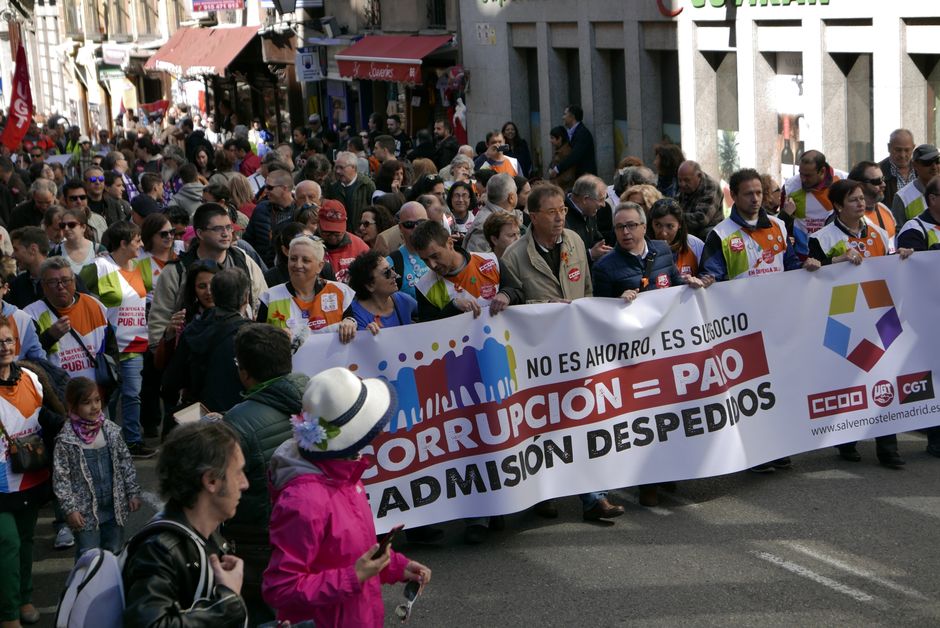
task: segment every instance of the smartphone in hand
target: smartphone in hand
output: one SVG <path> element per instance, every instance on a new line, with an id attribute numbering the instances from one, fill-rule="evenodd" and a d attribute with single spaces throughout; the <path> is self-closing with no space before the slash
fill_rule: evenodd
<path id="1" fill-rule="evenodd" d="M 404 529 L 404 524 L 399 524 L 391 529 L 390 531 L 380 537 L 378 550 L 371 556 L 371 560 L 376 560 L 384 554 L 395 536 Z"/>

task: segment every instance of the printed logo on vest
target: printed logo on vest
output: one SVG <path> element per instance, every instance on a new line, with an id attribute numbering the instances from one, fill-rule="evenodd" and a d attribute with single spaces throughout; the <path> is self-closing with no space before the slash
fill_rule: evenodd
<path id="1" fill-rule="evenodd" d="M 761 256 L 764 263 L 768 264 L 772 264 L 775 256 L 773 251 L 768 249 L 769 250 L 763 250 Z"/>
<path id="2" fill-rule="evenodd" d="M 579 268 L 572 268 L 568 273 L 568 279 L 572 282 L 578 282 L 581 277 L 581 272 Z"/>
<path id="3" fill-rule="evenodd" d="M 492 260 L 488 260 L 482 264 L 479 268 L 480 273 L 485 273 L 490 272 L 496 270 L 497 266 L 496 262 Z"/>
<path id="4" fill-rule="evenodd" d="M 657 276 L 656 281 L 656 285 L 659 289 L 671 287 L 671 283 L 668 275 L 662 274 Z"/>
<path id="5" fill-rule="evenodd" d="M 745 246 L 744 242 L 742 238 L 736 236 L 731 239 L 729 245 L 732 252 L 739 253 L 744 250 Z"/>
<path id="6" fill-rule="evenodd" d="M 481 286 L 480 295 L 483 299 L 489 300 L 493 299 L 497 293 L 497 286 L 492 284 L 488 284 Z"/>
<path id="7" fill-rule="evenodd" d="M 338 307 L 338 300 L 336 294 L 324 294 L 321 299 L 321 303 L 322 311 L 329 312 L 336 311 Z"/>

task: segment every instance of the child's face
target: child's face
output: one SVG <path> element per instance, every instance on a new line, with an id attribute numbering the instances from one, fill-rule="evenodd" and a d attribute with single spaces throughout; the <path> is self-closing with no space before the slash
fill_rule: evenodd
<path id="1" fill-rule="evenodd" d="M 95 391 L 83 398 L 76 409 L 76 414 L 84 419 L 91 420 L 97 417 L 101 411 L 101 400 L 99 392 Z"/>

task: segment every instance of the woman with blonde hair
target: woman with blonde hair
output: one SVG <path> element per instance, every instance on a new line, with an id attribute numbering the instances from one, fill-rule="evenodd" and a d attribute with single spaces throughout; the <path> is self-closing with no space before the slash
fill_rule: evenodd
<path id="1" fill-rule="evenodd" d="M 643 208 L 648 220 L 651 207 L 657 201 L 663 198 L 662 194 L 655 186 L 648 184 L 640 184 L 628 187 L 620 197 L 620 202 L 632 202 L 638 204 Z"/>
<path id="2" fill-rule="evenodd" d="M 241 214 L 243 214 L 248 218 L 250 218 L 256 206 L 250 184 L 247 178 L 240 173 L 236 173 L 229 182 L 229 187 L 231 195 L 231 202 Z"/>

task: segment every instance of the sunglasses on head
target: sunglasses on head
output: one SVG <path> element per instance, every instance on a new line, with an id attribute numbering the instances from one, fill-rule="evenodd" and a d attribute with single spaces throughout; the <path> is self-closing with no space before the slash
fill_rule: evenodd
<path id="1" fill-rule="evenodd" d="M 87 177 L 87 181 L 91 183 L 100 182 L 104 182 L 105 180 L 104 176 L 90 176 L 92 177 Z"/>
<path id="2" fill-rule="evenodd" d="M 415 228 L 419 225 L 428 221 L 425 219 L 421 219 L 417 220 L 412 220 L 404 221 L 400 223 L 403 227 L 410 230 Z"/>

